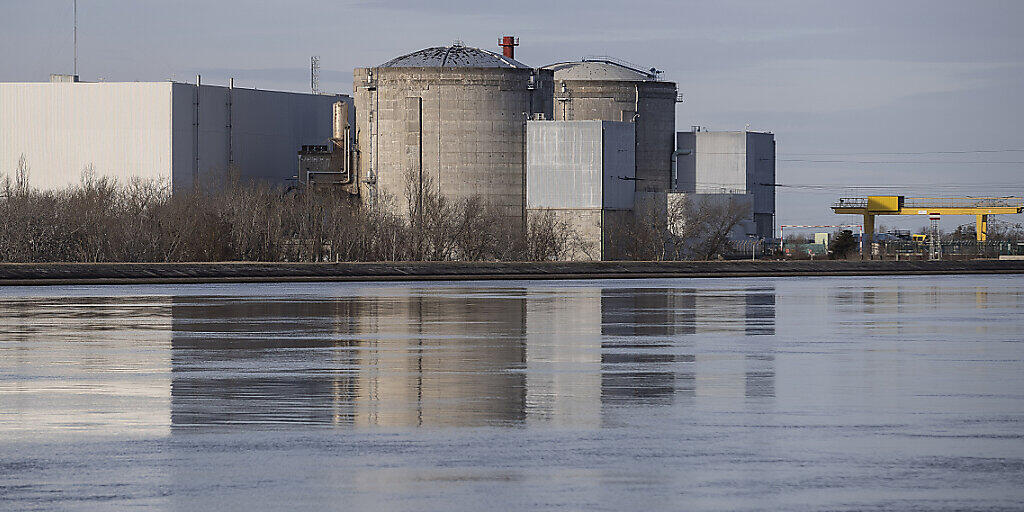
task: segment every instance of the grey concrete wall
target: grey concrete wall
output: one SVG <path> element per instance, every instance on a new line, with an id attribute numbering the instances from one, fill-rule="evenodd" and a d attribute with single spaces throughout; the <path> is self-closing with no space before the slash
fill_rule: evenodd
<path id="1" fill-rule="evenodd" d="M 478 195 L 521 219 L 525 211 L 525 123 L 532 113 L 541 112 L 550 117 L 550 104 L 551 72 L 525 69 L 479 68 L 361 68 L 354 71 L 357 146 L 359 151 L 358 180 L 364 201 L 392 200 L 398 212 L 405 212 L 409 199 L 406 192 L 408 176 L 422 173 L 424 182 L 446 196 L 458 200 Z M 409 136 L 413 131 L 408 121 L 410 105 L 418 105 L 419 113 L 417 157 L 423 168 L 411 166 Z M 367 75 L 373 75 L 372 88 L 368 86 Z M 418 103 L 406 98 L 419 98 Z"/>
<path id="2" fill-rule="evenodd" d="M 663 195 L 670 187 L 671 156 L 674 149 L 676 84 L 669 82 L 596 81 L 573 81 L 567 80 L 554 83 L 554 120 L 587 120 L 632 121 L 636 122 L 636 201 L 647 201 L 651 193 Z"/>
<path id="3" fill-rule="evenodd" d="M 76 263 L 36 264 L 0 264 L 0 286 L 91 284 L 190 283 L 202 282 L 371 281 L 448 280 L 565 279 L 648 278 L 655 277 L 743 277 L 766 276 L 973 274 L 1024 274 L 1024 261 L 1000 260 L 933 261 L 803 261 L 740 260 L 708 262 L 674 261 L 640 262 L 399 262 L 375 263 L 147 263 L 80 264 Z"/>

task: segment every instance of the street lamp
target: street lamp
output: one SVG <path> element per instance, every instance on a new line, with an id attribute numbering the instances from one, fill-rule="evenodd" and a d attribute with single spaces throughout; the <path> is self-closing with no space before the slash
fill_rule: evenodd
<path id="1" fill-rule="evenodd" d="M 751 262 L 756 260 L 756 245 L 762 240 L 755 234 L 748 234 L 747 236 L 752 240 L 751 258 Z"/>

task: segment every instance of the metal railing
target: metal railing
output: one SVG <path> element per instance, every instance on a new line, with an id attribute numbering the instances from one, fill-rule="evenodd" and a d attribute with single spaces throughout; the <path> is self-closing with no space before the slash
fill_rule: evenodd
<path id="1" fill-rule="evenodd" d="M 1006 241 L 943 240 L 937 244 L 942 259 L 997 258 L 1002 255 L 1024 255 L 1024 242 Z M 889 241 L 873 244 L 872 253 L 875 258 L 886 259 L 929 259 L 930 245 L 926 242 L 900 241 Z"/>
<path id="2" fill-rule="evenodd" d="M 958 260 L 984 258 L 996 258 L 1009 255 L 1024 256 L 1024 241 L 1007 240 L 986 241 L 964 240 L 943 240 L 937 244 L 942 260 Z M 928 260 L 931 256 L 931 245 L 926 241 L 891 240 L 873 243 L 870 251 L 871 259 L 892 260 Z M 785 243 L 777 248 L 777 255 L 785 259 L 817 259 L 829 257 L 827 246 L 821 244 L 799 243 Z M 746 253 L 749 258 L 749 245 Z M 850 254 L 856 255 L 858 250 Z"/>
<path id="3" fill-rule="evenodd" d="M 868 203 L 867 198 L 840 198 L 837 202 L 833 204 L 833 208 L 866 208 Z"/>
<path id="4" fill-rule="evenodd" d="M 904 198 L 903 207 L 914 208 L 987 208 L 1000 207 L 1019 208 L 1024 207 L 1024 199 L 1017 197 L 1005 197 L 1001 198 L 991 197 L 977 198 Z"/>

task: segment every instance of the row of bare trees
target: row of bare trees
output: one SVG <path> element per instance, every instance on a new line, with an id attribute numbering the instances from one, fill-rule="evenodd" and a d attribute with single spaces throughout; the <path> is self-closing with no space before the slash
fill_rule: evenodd
<path id="1" fill-rule="evenodd" d="M 24 162 L 14 176 L 0 177 L 0 262 L 116 262 L 251 261 L 565 260 L 576 238 L 570 226 L 551 216 L 533 216 L 525 227 L 477 198 L 456 201 L 436 193 L 426 193 L 408 215 L 400 215 L 386 200 L 372 206 L 360 205 L 345 193 L 326 189 L 285 189 L 230 178 L 225 183 L 188 193 L 171 194 L 168 184 L 134 179 L 123 184 L 85 172 L 79 185 L 56 191 L 42 191 L 29 188 Z"/>
<path id="2" fill-rule="evenodd" d="M 90 167 L 85 170 L 78 185 L 50 192 L 29 187 L 29 170 L 23 157 L 12 176 L 0 175 L 0 262 L 58 262 L 311 261 L 556 261 L 582 255 L 593 257 L 594 240 L 585 240 L 571 222 L 551 212 L 532 212 L 524 226 L 521 212 L 506 211 L 477 197 L 458 199 L 441 194 L 429 178 L 410 176 L 402 206 L 393 198 L 383 198 L 371 205 L 360 204 L 346 193 L 327 188 L 286 189 L 238 179 L 229 172 L 223 182 L 201 186 L 189 193 L 171 193 L 167 183 L 134 179 L 124 183 L 96 176 Z M 605 220 L 606 259 L 643 260 L 713 259 L 729 249 L 729 232 L 750 215 L 750 203 L 736 195 L 711 196 L 703 195 L 656 202 Z"/>

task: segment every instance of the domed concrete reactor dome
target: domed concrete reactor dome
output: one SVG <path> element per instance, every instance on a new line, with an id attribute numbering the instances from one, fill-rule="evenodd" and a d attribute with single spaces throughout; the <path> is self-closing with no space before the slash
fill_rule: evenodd
<path id="1" fill-rule="evenodd" d="M 609 60 L 582 60 L 584 61 L 567 62 L 548 65 L 544 69 L 551 69 L 554 73 L 554 80 L 569 80 L 576 81 L 580 80 L 637 81 L 659 81 L 658 72 L 653 69 L 645 71 L 620 63 Z"/>
<path id="2" fill-rule="evenodd" d="M 491 68 L 507 68 L 530 69 L 526 65 L 511 58 L 492 52 L 459 44 L 448 46 L 428 48 L 395 58 L 379 66 L 391 68 L 400 67 L 458 67 Z"/>
<path id="3" fill-rule="evenodd" d="M 509 46 L 504 54 L 457 44 L 427 48 L 394 58 L 378 66 L 355 69 L 353 87 L 356 111 L 356 143 L 359 153 L 357 169 L 360 195 L 365 203 L 392 203 L 400 213 L 407 212 L 416 199 L 426 192 L 437 193 L 456 200 L 479 198 L 502 209 L 513 219 L 525 218 L 524 168 L 525 164 L 525 122 L 540 113 L 549 119 L 552 114 L 553 88 L 552 71 L 535 69 L 514 59 Z M 516 40 L 506 37 L 505 45 L 519 44 Z"/>

